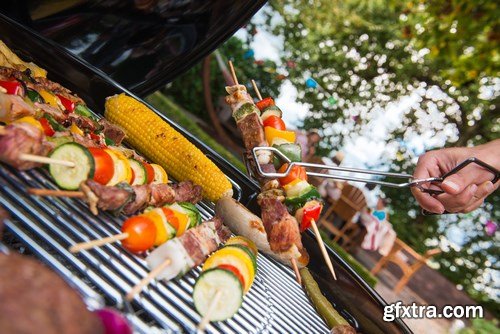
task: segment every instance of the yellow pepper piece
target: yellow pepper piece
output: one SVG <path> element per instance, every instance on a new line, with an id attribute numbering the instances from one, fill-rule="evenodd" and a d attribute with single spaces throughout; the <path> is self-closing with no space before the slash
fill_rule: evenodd
<path id="1" fill-rule="evenodd" d="M 272 144 L 275 138 L 280 138 L 287 141 L 287 142 L 294 143 L 296 138 L 296 135 L 294 131 L 287 131 L 279 130 L 269 126 L 266 126 L 264 129 L 265 133 L 265 137 L 269 145 L 273 145 Z"/>
<path id="2" fill-rule="evenodd" d="M 131 183 L 132 179 L 132 170 L 129 162 L 127 158 L 120 152 L 114 150 L 108 149 L 104 149 L 111 157 L 113 161 L 115 167 L 113 176 L 111 180 L 109 181 L 107 185 L 110 186 L 116 185 L 117 183 L 124 182 Z"/>
<path id="3" fill-rule="evenodd" d="M 168 183 L 168 176 L 164 168 L 161 166 L 157 164 L 151 163 L 151 167 L 153 167 L 154 173 L 154 178 L 152 182 L 154 184 Z"/>
<path id="4" fill-rule="evenodd" d="M 286 191 L 284 192 L 288 192 L 290 188 L 292 188 L 298 183 L 302 181 L 302 179 L 298 178 L 289 183 L 283 186 L 283 189 Z"/>
<path id="5" fill-rule="evenodd" d="M 237 268 L 241 275 L 244 277 L 245 285 L 244 289 L 245 293 L 249 291 L 252 284 L 255 276 L 255 272 L 253 264 L 251 259 L 247 253 L 240 248 L 234 247 L 226 247 L 217 251 L 210 256 L 205 262 L 202 268 L 203 271 L 216 267 L 220 265 L 230 265 Z"/>
<path id="6" fill-rule="evenodd" d="M 176 236 L 181 236 L 187 230 L 189 222 L 188 216 L 183 213 L 179 212 L 175 210 L 172 210 L 176 218 L 178 219 L 179 225 Z"/>
<path id="7" fill-rule="evenodd" d="M 13 123 L 27 123 L 32 125 L 36 127 L 42 131 L 43 133 L 44 131 L 44 130 L 40 122 L 33 117 L 31 116 L 25 116 L 14 121 Z"/>
<path id="8" fill-rule="evenodd" d="M 74 123 L 73 122 L 70 128 L 70 132 L 71 132 L 78 135 L 83 136 L 86 134 Z"/>
<path id="9" fill-rule="evenodd" d="M 168 240 L 167 232 L 164 223 L 163 214 L 159 212 L 162 210 L 157 208 L 150 211 L 142 215 L 148 218 L 152 221 L 154 222 L 156 229 L 156 236 L 154 244 L 156 246 L 158 246 L 162 244 Z"/>
<path id="10" fill-rule="evenodd" d="M 53 107 L 58 108 L 59 108 L 60 104 L 59 98 L 55 95 L 46 90 L 41 89 L 38 93 L 41 95 L 45 102 L 46 103 Z"/>

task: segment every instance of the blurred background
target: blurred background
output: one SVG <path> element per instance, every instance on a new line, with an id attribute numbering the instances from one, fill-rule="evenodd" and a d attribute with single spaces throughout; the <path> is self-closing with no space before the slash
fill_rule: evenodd
<path id="1" fill-rule="evenodd" d="M 223 101 L 227 76 L 227 59 L 234 62 L 239 80 L 255 96 L 249 80 L 255 79 L 263 97 L 272 96 L 284 113 L 284 120 L 289 128 L 295 128 L 303 140 L 303 152 L 309 161 L 353 167 L 411 173 L 420 154 L 435 148 L 474 145 L 498 138 L 500 85 L 499 70 L 500 10 L 496 1 L 385 1 L 381 0 L 329 1 L 270 1 L 240 31 L 209 57 L 170 84 L 149 96 L 147 100 L 214 148 L 233 164 L 245 171 L 241 161 L 242 143 L 230 113 Z M 488 319 L 469 322 L 448 320 L 405 320 L 416 333 L 498 333 L 500 283 L 498 226 L 500 211 L 498 192 L 489 197 L 481 209 L 465 215 L 423 216 L 409 190 L 395 189 L 317 180 L 326 203 L 325 214 L 320 224 L 327 242 L 341 254 L 386 300 L 439 305 L 479 304 L 485 307 Z"/>

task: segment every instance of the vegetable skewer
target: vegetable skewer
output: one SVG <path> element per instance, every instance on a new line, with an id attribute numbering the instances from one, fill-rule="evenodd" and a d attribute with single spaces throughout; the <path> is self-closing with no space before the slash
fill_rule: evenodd
<path id="1" fill-rule="evenodd" d="M 262 178 L 258 178 L 262 191 L 258 198 L 258 202 L 262 210 L 262 220 L 268 239 L 271 251 L 279 253 L 293 261 L 293 259 L 301 261 L 304 257 L 308 258 L 307 252 L 303 247 L 301 241 L 300 233 L 295 217 L 291 216 L 283 203 L 284 199 L 284 190 L 277 180 L 273 180 Z M 239 85 L 226 87 L 228 94 L 226 101 L 232 109 L 238 127 L 243 136 L 245 147 L 248 151 L 257 146 L 268 146 L 265 139 L 264 128 L 260 116 L 260 111 L 254 103 L 252 99 L 247 92 L 245 86 Z M 271 159 L 270 151 L 258 155 L 257 160 L 252 163 L 258 163 L 263 169 L 274 169 Z M 238 82 L 235 73 L 233 64 L 229 61 L 229 66 L 235 82 Z"/>
<path id="2" fill-rule="evenodd" d="M 332 275 L 335 280 L 337 279 L 331 260 L 327 252 L 325 247 L 324 242 L 318 229 L 316 222 L 314 218 L 309 218 L 309 222 L 314 232 L 321 251 L 325 261 Z M 254 89 L 260 101 L 264 101 L 257 86 L 255 80 L 251 80 Z M 319 217 L 319 216 L 321 210 L 315 215 Z M 306 208 L 307 202 L 303 207 L 303 209 Z M 300 229 L 305 231 L 305 226 Z M 296 267 L 294 264 L 294 269 L 297 273 Z M 304 220 L 303 216 L 301 220 Z M 304 215 L 304 213 L 301 214 Z"/>

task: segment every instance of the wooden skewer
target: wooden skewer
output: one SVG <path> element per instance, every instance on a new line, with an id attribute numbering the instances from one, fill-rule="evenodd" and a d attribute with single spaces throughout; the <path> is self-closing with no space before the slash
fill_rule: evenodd
<path id="1" fill-rule="evenodd" d="M 40 196 L 66 197 L 77 198 L 84 198 L 85 196 L 84 192 L 80 191 L 72 191 L 58 190 L 52 189 L 32 188 L 28 188 L 27 190 L 29 194 Z"/>
<path id="2" fill-rule="evenodd" d="M 218 302 L 221 297 L 222 293 L 218 288 L 208 308 L 207 312 L 203 318 L 202 319 L 198 326 L 198 331 L 204 331 L 206 326 L 209 322 L 209 318 L 210 316 L 213 312 Z"/>
<path id="3" fill-rule="evenodd" d="M 238 80 L 236 76 L 234 67 L 232 63 L 232 61 L 228 61 L 228 62 L 230 69 L 231 74 L 234 81 L 236 85 L 240 85 L 239 84 Z"/>
<path id="4" fill-rule="evenodd" d="M 327 252 L 323 241 L 321 235 L 319 231 L 316 223 L 314 219 L 311 220 L 311 225 L 313 229 L 316 236 L 316 238 L 322 253 L 326 263 L 334 279 L 337 280 L 335 272 L 330 258 Z"/>
<path id="5" fill-rule="evenodd" d="M 42 156 L 29 154 L 22 154 L 19 156 L 21 160 L 35 162 L 47 164 L 56 164 L 69 167 L 74 167 L 77 165 L 73 162 L 64 160 L 50 158 Z"/>
<path id="6" fill-rule="evenodd" d="M 260 99 L 258 100 L 262 100 L 262 97 L 258 88 L 256 84 L 255 80 L 252 79 L 251 81 L 254 89 L 256 93 L 258 98 Z"/>
<path id="7" fill-rule="evenodd" d="M 165 261 L 155 268 L 145 277 L 137 284 L 127 293 L 126 298 L 129 301 L 133 300 L 134 296 L 142 290 L 144 286 L 148 285 L 151 281 L 157 277 L 163 270 L 171 264 L 171 259 L 166 259 Z"/>
<path id="8" fill-rule="evenodd" d="M 129 237 L 129 233 L 119 233 L 121 234 L 114 235 L 112 236 L 86 242 L 79 243 L 72 246 L 69 249 L 70 252 L 75 253 L 92 248 L 101 246 L 110 243 L 118 241 L 125 239 Z"/>
<path id="9" fill-rule="evenodd" d="M 294 258 L 291 259 L 292 266 L 296 276 L 297 283 L 300 285 L 302 285 L 302 282 L 300 273 L 298 267 L 297 262 L 298 261 Z"/>

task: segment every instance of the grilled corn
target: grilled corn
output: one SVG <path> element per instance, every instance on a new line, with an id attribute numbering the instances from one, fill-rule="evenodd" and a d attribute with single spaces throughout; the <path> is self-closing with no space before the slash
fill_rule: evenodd
<path id="1" fill-rule="evenodd" d="M 203 197 L 212 201 L 216 201 L 222 197 L 232 195 L 232 185 L 220 169 L 197 148 L 183 136 L 142 103 L 124 94 L 120 94 L 108 98 L 105 105 L 105 117 L 111 122 L 123 128 L 127 136 L 127 141 L 153 161 L 164 167 L 169 175 L 179 181 L 189 180 L 203 187 Z"/>

